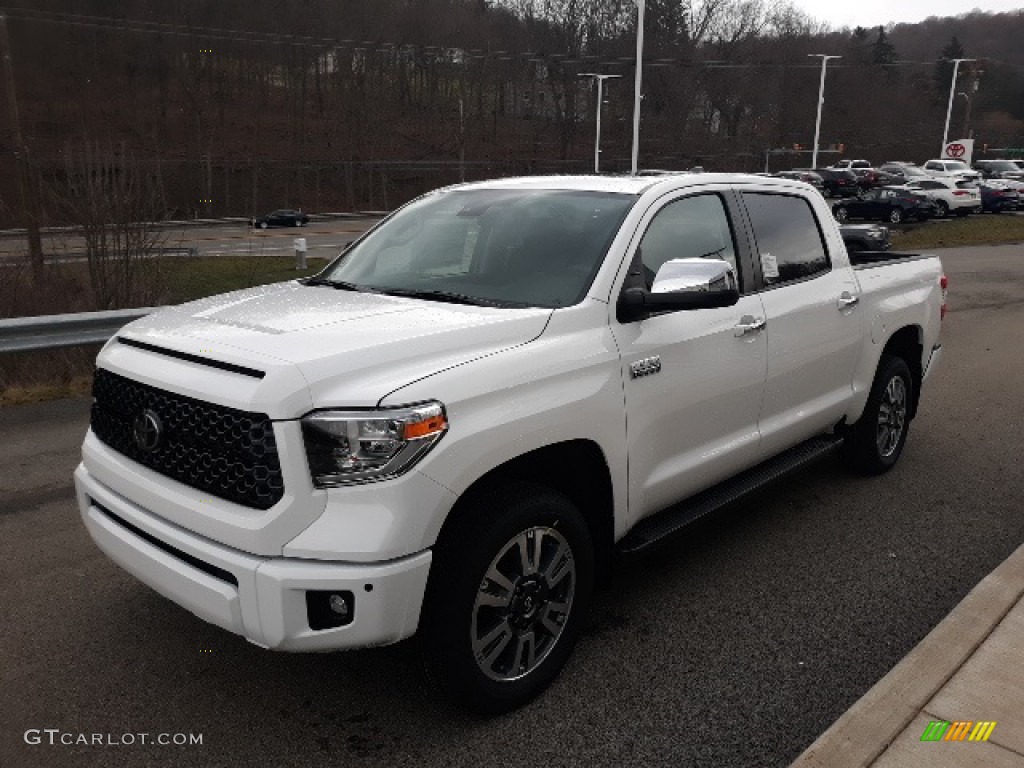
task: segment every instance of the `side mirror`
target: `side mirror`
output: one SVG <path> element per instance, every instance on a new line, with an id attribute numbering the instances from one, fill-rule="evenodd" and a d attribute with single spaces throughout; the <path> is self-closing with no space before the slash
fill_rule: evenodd
<path id="1" fill-rule="evenodd" d="M 638 287 L 626 288 L 621 295 L 617 307 L 617 316 L 621 323 L 641 319 L 653 313 L 734 306 L 739 300 L 738 282 L 732 267 L 723 260 L 706 258 L 671 259 L 661 266 L 656 275 L 650 292 Z"/>

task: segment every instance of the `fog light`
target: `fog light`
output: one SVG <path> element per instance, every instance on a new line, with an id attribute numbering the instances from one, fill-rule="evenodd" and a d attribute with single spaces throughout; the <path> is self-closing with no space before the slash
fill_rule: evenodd
<path id="1" fill-rule="evenodd" d="M 354 594 L 350 591 L 306 591 L 306 597 L 308 622 L 311 629 L 318 630 L 334 628 L 350 624 L 354 617 Z"/>
<path id="2" fill-rule="evenodd" d="M 329 597 L 329 605 L 332 611 L 341 616 L 346 617 L 349 615 L 350 610 L 349 605 L 341 594 L 333 593 Z"/>

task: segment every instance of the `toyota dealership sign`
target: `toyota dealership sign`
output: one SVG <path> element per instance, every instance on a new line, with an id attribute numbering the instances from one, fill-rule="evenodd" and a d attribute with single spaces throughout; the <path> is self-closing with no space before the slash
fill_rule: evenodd
<path id="1" fill-rule="evenodd" d="M 970 165 L 972 159 L 974 139 L 958 139 L 948 142 L 943 149 L 941 158 L 945 159 L 960 160 Z"/>

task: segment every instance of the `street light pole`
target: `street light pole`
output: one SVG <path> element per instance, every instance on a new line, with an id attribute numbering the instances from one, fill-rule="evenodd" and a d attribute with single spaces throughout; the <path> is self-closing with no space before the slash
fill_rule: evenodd
<path id="1" fill-rule="evenodd" d="M 642 64 L 645 4 L 645 0 L 637 0 L 638 12 L 638 17 L 634 95 L 633 133 L 632 152 L 632 175 L 637 175 L 638 169 L 638 151 L 642 78 Z"/>
<path id="2" fill-rule="evenodd" d="M 957 58 L 952 60 L 954 64 L 946 117 L 942 145 L 939 156 L 942 157 L 948 142 L 948 136 L 952 106 L 954 99 L 958 69 L 961 62 L 972 62 L 976 59 Z"/>
<path id="3" fill-rule="evenodd" d="M 597 84 L 596 127 L 594 155 L 594 173 L 599 174 L 599 168 L 600 142 L 601 132 L 601 118 L 603 99 L 603 84 L 604 80 L 609 79 L 621 78 L 621 75 L 590 73 L 580 73 L 578 77 L 585 77 L 594 79 Z"/>
<path id="4" fill-rule="evenodd" d="M 814 57 L 821 58 L 821 68 L 816 120 L 811 167 L 818 168 L 817 164 L 822 108 L 824 100 L 824 89 L 827 64 L 830 59 L 838 59 L 843 57 L 836 55 L 814 54 L 808 54 L 809 57 Z"/>

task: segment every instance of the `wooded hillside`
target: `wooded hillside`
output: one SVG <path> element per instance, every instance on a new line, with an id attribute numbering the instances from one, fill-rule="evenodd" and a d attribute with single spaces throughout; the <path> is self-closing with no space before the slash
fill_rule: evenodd
<path id="1" fill-rule="evenodd" d="M 85 153 L 132 159 L 156 191 L 163 214 L 170 217 L 246 215 L 286 206 L 314 211 L 391 208 L 427 189 L 467 179 L 519 173 L 588 171 L 592 166 L 595 100 L 586 72 L 621 74 L 623 79 L 608 81 L 603 116 L 603 170 L 629 169 L 635 42 L 635 5 L 621 0 L 138 0 L 31 0 L 6 6 L 22 135 L 41 183 L 44 223 L 59 223 L 62 208 L 52 202 Z M 641 167 L 762 171 L 768 149 L 811 147 L 820 66 L 811 53 L 842 54 L 829 67 L 820 146 L 844 147 L 846 156 L 923 161 L 939 152 L 951 71 L 942 56 L 978 58 L 960 69 L 950 137 L 972 132 L 981 147 L 1024 147 L 1024 13 L 977 14 L 880 29 L 834 31 L 789 7 L 757 0 L 647 1 Z M 0 114 L 0 227 L 18 223 L 12 124 L 5 109 Z M 772 169 L 809 164 L 810 153 L 771 156 Z"/>

